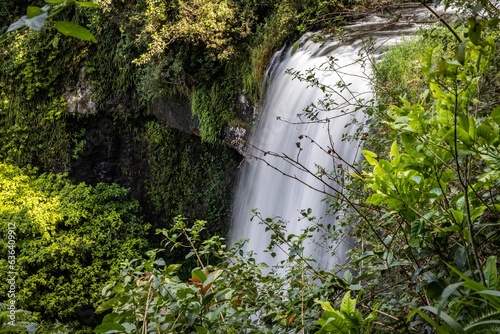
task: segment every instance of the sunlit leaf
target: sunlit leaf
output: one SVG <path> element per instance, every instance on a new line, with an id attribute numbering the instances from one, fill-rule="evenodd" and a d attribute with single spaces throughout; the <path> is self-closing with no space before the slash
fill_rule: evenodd
<path id="1" fill-rule="evenodd" d="M 27 11 L 27 15 L 30 19 L 42 13 L 42 8 L 35 6 L 28 6 Z"/>
<path id="2" fill-rule="evenodd" d="M 100 8 L 100 5 L 97 4 L 92 2 L 82 1 L 75 1 L 75 4 L 80 7 L 95 8 Z"/>
<path id="3" fill-rule="evenodd" d="M 56 21 L 55 24 L 56 29 L 61 33 L 65 35 L 77 38 L 82 40 L 89 41 L 96 43 L 97 41 L 96 39 L 89 30 L 77 24 L 65 21 Z"/>

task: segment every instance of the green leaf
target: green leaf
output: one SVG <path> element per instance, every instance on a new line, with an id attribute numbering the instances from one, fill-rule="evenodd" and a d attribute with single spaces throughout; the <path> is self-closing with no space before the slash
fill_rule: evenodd
<path id="1" fill-rule="evenodd" d="M 56 21 L 55 24 L 56 29 L 61 33 L 65 35 L 77 38 L 82 40 L 89 41 L 96 43 L 97 41 L 95 37 L 91 34 L 89 30 L 77 24 L 65 21 Z"/>
<path id="2" fill-rule="evenodd" d="M 347 291 L 342 300 L 340 308 L 340 311 L 344 313 L 349 314 L 353 313 L 357 310 L 355 310 L 356 305 L 356 301 L 355 299 L 351 299 L 350 295 L 350 291 Z"/>
<path id="3" fill-rule="evenodd" d="M 205 327 L 199 326 L 195 326 L 196 332 L 199 334 L 207 334 L 208 332 L 208 331 Z"/>
<path id="4" fill-rule="evenodd" d="M 442 294 L 444 290 L 442 281 L 438 280 L 439 281 L 433 281 L 429 283 L 426 287 L 426 295 L 431 298 L 435 300 L 437 300 Z"/>
<path id="5" fill-rule="evenodd" d="M 377 156 L 376 154 L 372 152 L 367 150 L 363 150 L 362 152 L 366 159 L 370 165 L 377 166 L 379 165 L 378 161 L 374 158 L 377 158 Z"/>
<path id="6" fill-rule="evenodd" d="M 206 281 L 207 277 L 205 273 L 201 269 L 197 269 L 192 271 L 192 278 L 194 278 L 199 279 L 203 284 Z"/>
<path id="7" fill-rule="evenodd" d="M 399 152 L 398 148 L 397 141 L 394 141 L 392 145 L 390 150 L 390 154 L 391 158 L 392 158 L 397 161 L 399 158 Z"/>
<path id="8" fill-rule="evenodd" d="M 457 50 L 457 58 L 458 62 L 462 65 L 465 63 L 466 53 L 466 46 L 467 42 L 465 41 L 463 41 L 459 46 Z"/>
<path id="9" fill-rule="evenodd" d="M 470 331 L 470 330 L 476 327 L 488 325 L 494 325 L 498 326 L 496 328 L 497 328 L 500 327 L 500 320 L 486 320 L 484 321 L 476 322 L 470 325 L 465 327 L 464 330 L 469 333 L 474 333 Z M 495 327 L 492 326 L 491 328 L 495 328 Z"/>
<path id="10" fill-rule="evenodd" d="M 28 6 L 27 11 L 27 15 L 30 19 L 42 13 L 43 12 L 41 8 L 36 6 Z"/>
<path id="11" fill-rule="evenodd" d="M 500 124 L 500 106 L 498 106 L 492 111 L 490 117 L 498 124 Z"/>
<path id="12" fill-rule="evenodd" d="M 469 134 L 473 141 L 477 139 L 477 132 L 475 120 L 473 116 L 469 116 Z"/>
<path id="13" fill-rule="evenodd" d="M 126 330 L 124 326 L 120 324 L 108 322 L 107 322 L 98 326 L 94 329 L 94 333 L 106 333 L 109 331 L 119 331 L 123 332 Z"/>
<path id="14" fill-rule="evenodd" d="M 100 5 L 97 4 L 92 2 L 82 1 L 75 1 L 75 4 L 80 7 L 93 8 L 100 8 Z"/>
<path id="15" fill-rule="evenodd" d="M 447 263 L 445 263 L 450 269 L 464 280 L 464 286 L 477 292 L 488 290 L 485 286 L 480 283 L 473 280 L 469 277 L 462 273 L 461 271 Z M 500 299 L 493 295 L 486 293 L 484 297 L 486 299 L 495 307 L 500 309 Z"/>
<path id="16" fill-rule="evenodd" d="M 52 4 L 61 4 L 67 1 L 68 0 L 43 0 L 47 3 Z"/>
<path id="17" fill-rule="evenodd" d="M 321 328 L 329 333 L 344 334 L 349 334 L 349 329 L 344 319 L 338 311 L 335 311 L 332 313 L 325 312 L 322 319 L 317 322 L 323 327 Z"/>
<path id="18" fill-rule="evenodd" d="M 449 210 L 452 215 L 453 218 L 456 223 L 459 224 L 464 221 L 464 215 L 459 211 L 452 209 Z"/>
<path id="19" fill-rule="evenodd" d="M 316 299 L 315 302 L 320 304 L 323 310 L 327 311 L 328 312 L 335 312 L 335 311 L 331 305 L 330 302 L 326 301 L 323 301 Z"/>
<path id="20" fill-rule="evenodd" d="M 441 312 L 440 317 L 442 319 L 453 329 L 457 332 L 461 334 L 465 334 L 465 331 L 463 327 L 459 324 L 451 317 L 446 313 L 445 312 Z M 437 316 L 437 310 L 435 307 L 429 306 L 422 306 L 421 309 L 429 311 L 433 313 Z"/>
<path id="21" fill-rule="evenodd" d="M 476 293 L 479 293 L 477 294 L 492 296 L 500 297 L 500 291 L 494 290 L 482 290 Z"/>
<path id="22" fill-rule="evenodd" d="M 474 45 L 478 45 L 480 42 L 482 26 L 481 25 L 475 18 L 470 18 L 469 21 L 469 25 L 468 36 L 470 40 Z"/>
<path id="23" fill-rule="evenodd" d="M 463 285 L 464 282 L 460 282 L 458 283 L 452 284 L 447 286 L 443 291 L 441 295 L 441 299 L 438 305 L 437 310 L 437 314 L 435 314 L 439 317 L 442 310 L 444 306 L 445 306 L 450 295 L 454 293 L 459 287 Z"/>
<path id="24" fill-rule="evenodd" d="M 163 270 L 168 274 L 171 274 L 177 271 L 181 266 L 180 264 L 172 264 L 170 265 Z"/>
<path id="25" fill-rule="evenodd" d="M 471 147 L 473 143 L 472 139 L 469 134 L 465 129 L 461 127 L 457 127 L 457 138 L 462 142 L 468 147 Z M 468 128 L 467 129 L 468 131 Z"/>

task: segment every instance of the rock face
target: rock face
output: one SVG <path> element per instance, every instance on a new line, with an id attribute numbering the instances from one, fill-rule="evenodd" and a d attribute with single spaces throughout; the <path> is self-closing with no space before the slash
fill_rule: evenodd
<path id="1" fill-rule="evenodd" d="M 95 103 L 92 99 L 92 95 L 93 91 L 90 81 L 86 80 L 85 76 L 86 72 L 86 67 L 82 67 L 81 71 L 80 69 L 79 79 L 75 87 L 67 87 L 64 95 L 63 95 L 66 100 L 68 109 L 68 113 L 72 114 L 93 115 L 97 113 L 97 108 Z"/>
<path id="2" fill-rule="evenodd" d="M 144 194 L 144 178 L 148 167 L 142 151 L 138 144 L 134 139 L 134 135 L 132 131 L 127 131 L 125 126 L 118 124 L 115 125 L 111 119 L 106 117 L 87 119 L 84 125 L 85 131 L 86 144 L 83 150 L 77 159 L 73 159 L 70 165 L 70 174 L 76 181 L 94 184 L 101 182 L 110 183 L 116 183 L 131 189 L 133 197 L 140 199 Z"/>
<path id="3" fill-rule="evenodd" d="M 228 125 L 224 132 L 224 139 L 225 143 L 236 150 L 240 155 L 245 156 L 247 148 L 247 143 L 251 127 L 257 116 L 258 110 L 246 95 L 242 94 L 232 107 L 232 109 L 236 117 L 237 121 Z"/>
<path id="4" fill-rule="evenodd" d="M 167 126 L 188 133 L 197 133 L 199 129 L 199 125 L 196 119 L 191 112 L 191 106 L 187 103 L 181 104 L 181 103 L 160 99 L 154 99 L 151 103 L 151 111 L 157 118 L 161 122 Z"/>
<path id="5" fill-rule="evenodd" d="M 223 141 L 230 147 L 236 150 L 239 154 L 244 155 L 246 151 L 247 138 L 249 134 L 251 125 L 255 119 L 256 109 L 248 98 L 242 93 L 238 100 L 233 102 L 229 107 L 233 112 L 237 121 L 231 123 L 225 128 Z M 182 103 L 160 99 L 156 99 L 151 102 L 150 109 L 157 119 L 168 127 L 177 129 L 184 132 L 200 136 L 200 125 L 196 118 L 191 112 L 191 107 L 189 103 Z M 230 100 L 227 104 L 231 104 Z"/>

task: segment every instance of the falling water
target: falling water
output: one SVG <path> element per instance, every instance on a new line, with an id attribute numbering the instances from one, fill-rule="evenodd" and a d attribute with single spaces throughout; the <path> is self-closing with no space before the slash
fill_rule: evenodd
<path id="1" fill-rule="evenodd" d="M 248 150 L 248 156 L 242 164 L 236 189 L 230 237 L 230 243 L 246 238 L 245 251 L 255 251 L 256 260 L 272 266 L 287 258 L 287 250 L 273 249 L 274 257 L 265 251 L 270 241 L 270 232 L 265 232 L 265 227 L 256 220 L 250 221 L 254 208 L 263 218 L 277 217 L 286 223 L 286 233 L 299 235 L 311 222 L 302 218 L 301 210 L 311 209 L 312 214 L 325 225 L 334 225 L 339 213 L 332 215 L 327 214 L 328 207 L 323 190 L 333 193 L 327 187 L 333 184 L 320 182 L 314 175 L 320 166 L 329 171 L 345 169 L 345 163 L 353 163 L 360 159 L 360 146 L 357 140 L 343 140 L 347 136 L 351 136 L 357 131 L 363 131 L 361 124 L 365 121 L 364 110 L 355 106 L 370 100 L 373 96 L 369 79 L 371 67 L 360 59 L 364 44 L 359 38 L 353 42 L 347 43 L 334 42 L 326 43 L 315 43 L 305 36 L 299 45 L 277 53 L 268 70 L 268 82 L 266 95 L 259 119 L 255 123 Z M 328 248 L 318 247 L 321 237 L 317 235 L 305 245 L 304 254 L 315 259 L 319 267 L 328 268 L 345 261 L 347 244 L 341 242 L 329 244 Z M 330 122 L 311 122 L 304 114 L 304 109 L 324 99 L 330 91 L 320 89 L 287 73 L 289 69 L 305 74 L 315 73 L 318 83 L 335 89 L 333 105 L 328 106 L 329 110 L 319 112 L 318 119 L 329 118 Z M 321 70 L 330 57 L 334 57 L 335 72 Z M 333 154 L 328 154 L 328 149 L 333 149 L 345 162 L 333 158 Z M 379 34 L 374 45 L 387 42 L 387 37 L 382 39 Z M 393 30 L 381 35 L 395 35 Z M 300 163 L 300 168 L 291 160 Z M 308 169 L 310 173 L 299 169 Z"/>

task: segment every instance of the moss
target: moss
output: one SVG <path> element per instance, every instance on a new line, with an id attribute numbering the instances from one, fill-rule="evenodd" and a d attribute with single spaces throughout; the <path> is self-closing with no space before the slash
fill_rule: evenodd
<path id="1" fill-rule="evenodd" d="M 69 162 L 70 153 L 72 144 L 71 135 L 66 131 L 67 121 L 65 100 L 62 96 L 66 84 L 70 78 L 74 77 L 74 59 L 78 57 L 79 49 L 69 40 L 59 40 L 48 35 L 39 33 L 26 33 L 17 35 L 15 39 L 9 41 L 7 54 L 0 63 L 2 70 L 0 76 L 1 97 L 0 110 L 0 144 L 1 149 L 0 160 L 13 162 L 19 165 L 36 164 L 48 170 L 65 165 Z"/>

